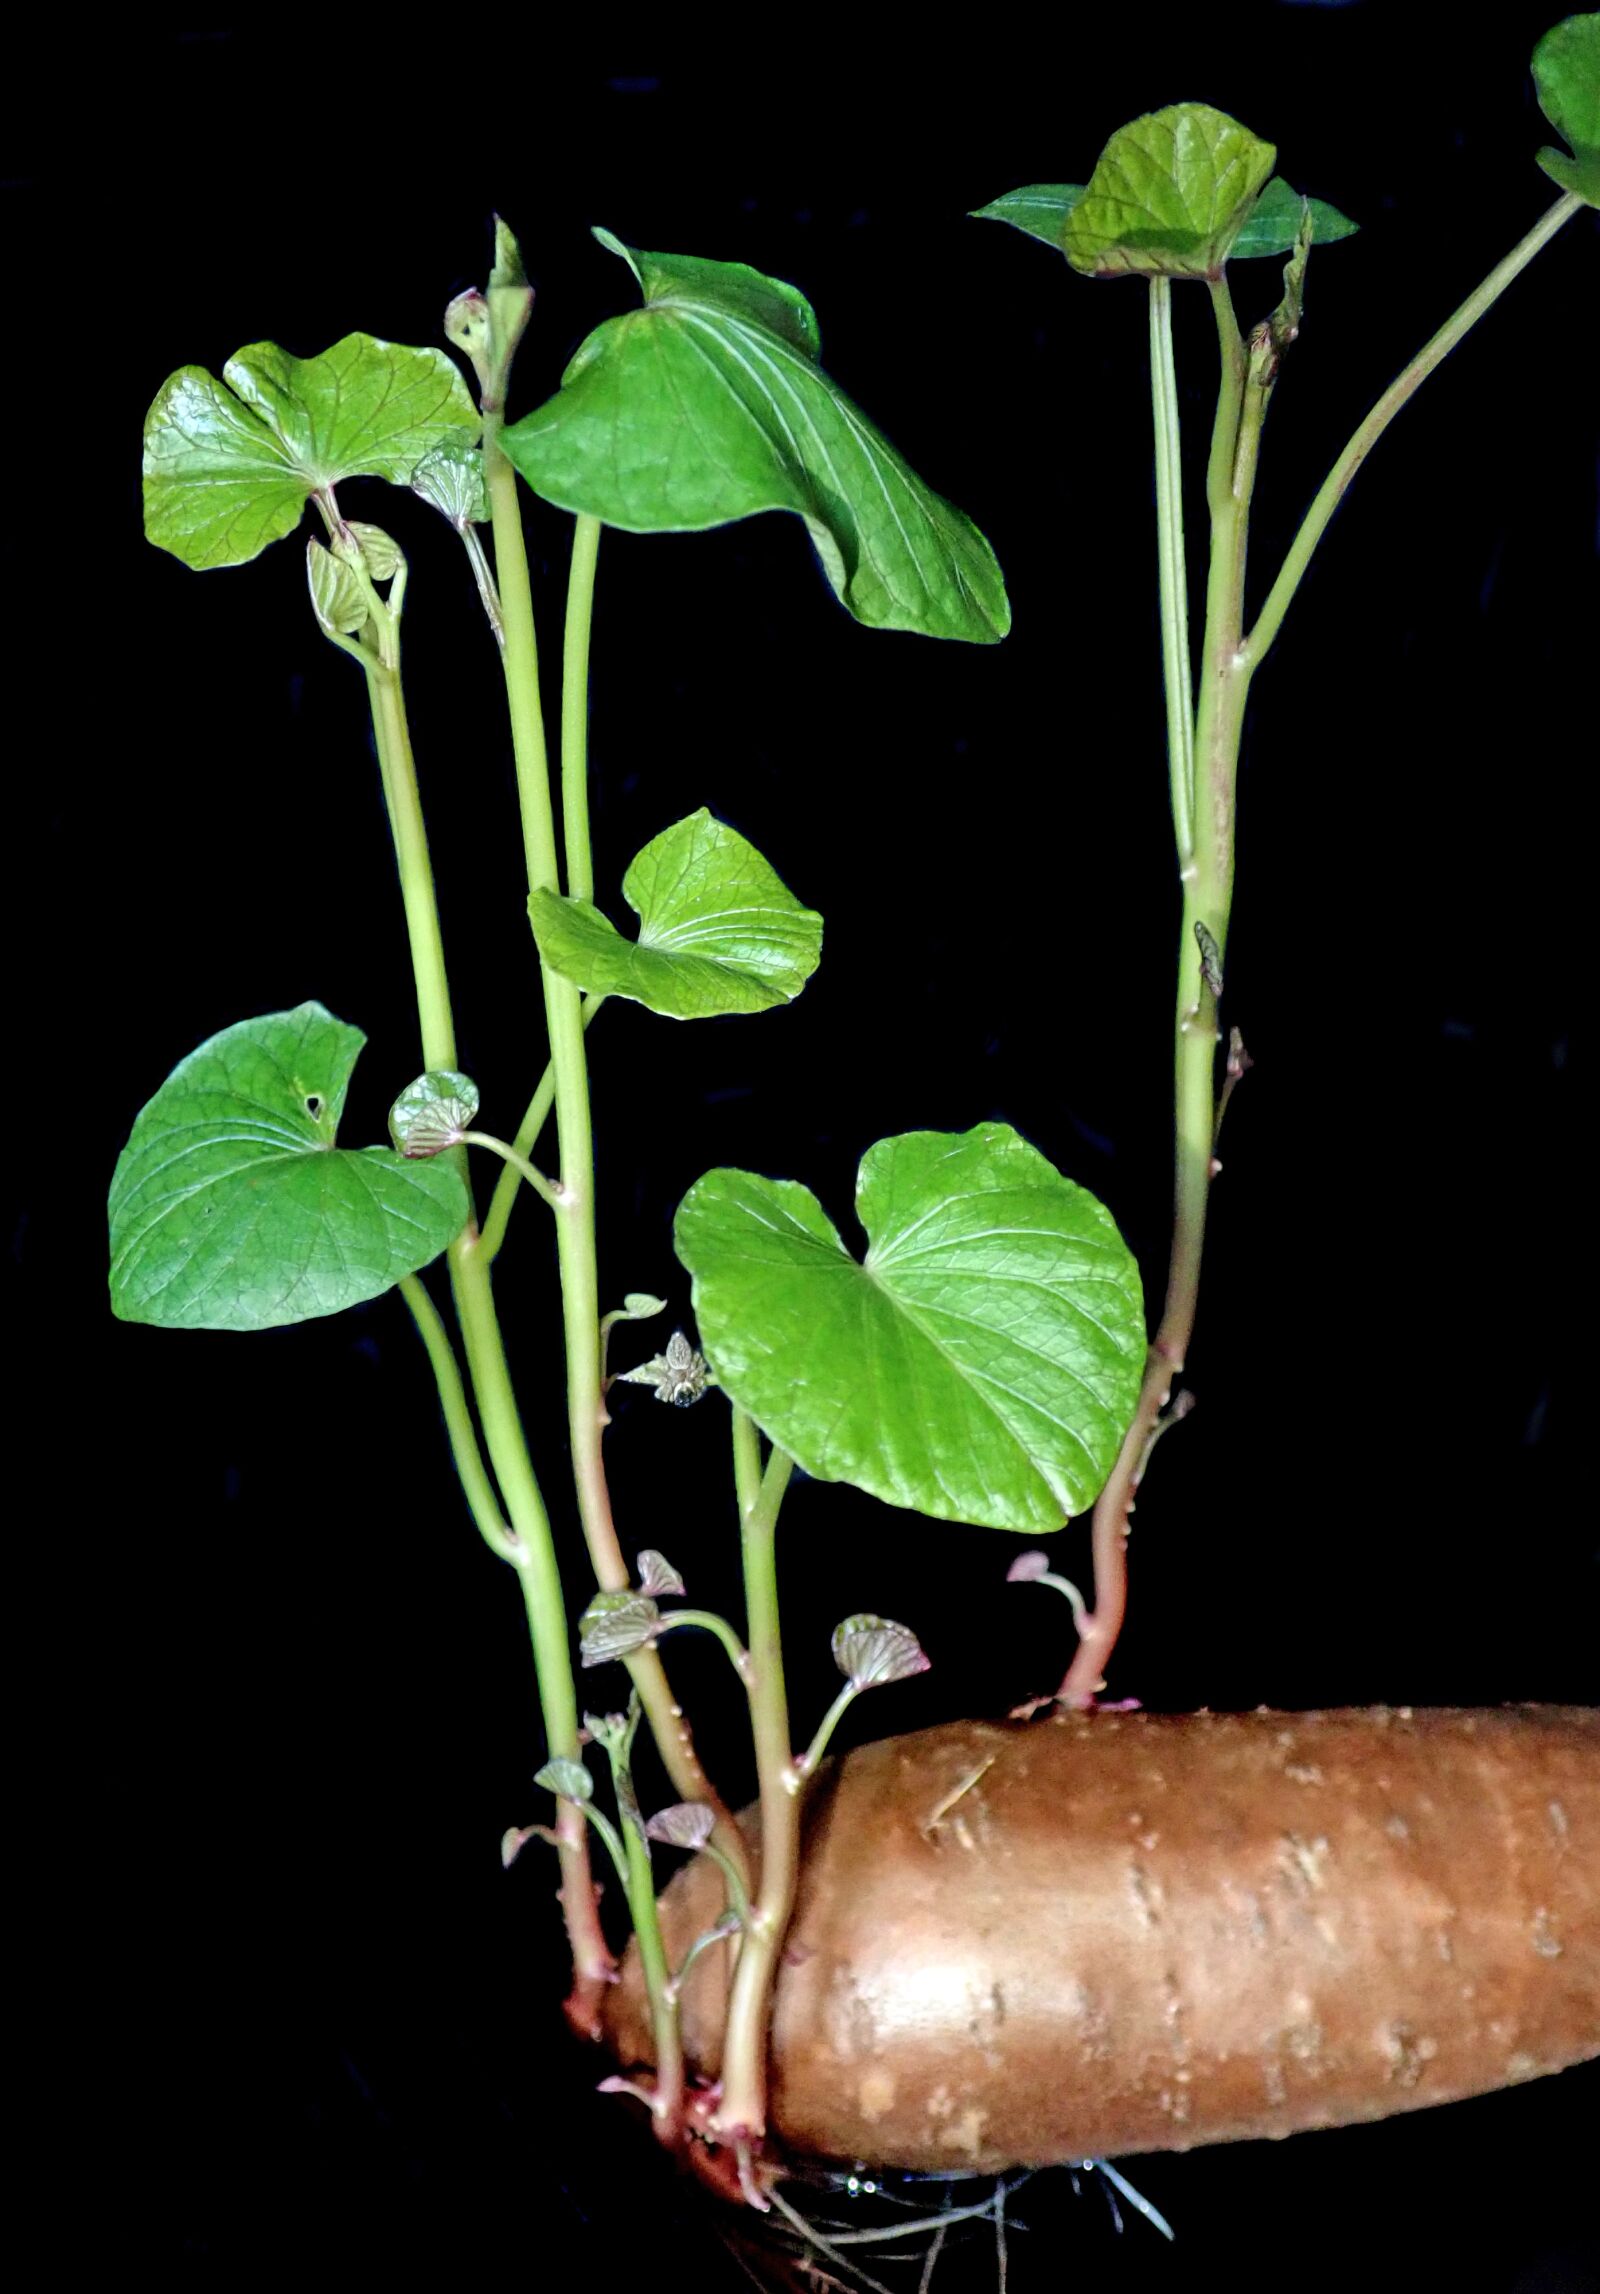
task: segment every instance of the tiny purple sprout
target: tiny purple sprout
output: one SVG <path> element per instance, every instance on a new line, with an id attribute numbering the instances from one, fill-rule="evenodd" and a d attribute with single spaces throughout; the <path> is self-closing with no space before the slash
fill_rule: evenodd
<path id="1" fill-rule="evenodd" d="M 843 1621 L 835 1630 L 832 1643 L 834 1660 L 855 1691 L 899 1681 L 930 1669 L 930 1662 L 911 1630 L 900 1623 L 862 1612 Z"/>
<path id="2" fill-rule="evenodd" d="M 714 1827 L 714 1813 L 705 1803 L 685 1802 L 667 1807 L 648 1819 L 644 1828 L 648 1839 L 670 1846 L 697 1851 L 705 1845 Z"/>
<path id="3" fill-rule="evenodd" d="M 1045 1552 L 1035 1549 L 1019 1555 L 1008 1568 L 1006 1581 L 1010 1583 L 1035 1582 L 1050 1571 L 1050 1558 Z"/>
<path id="4" fill-rule="evenodd" d="M 637 1556 L 637 1569 L 640 1593 L 655 1598 L 671 1595 L 683 1596 L 687 1588 L 677 1569 L 656 1549 L 645 1549 Z"/>

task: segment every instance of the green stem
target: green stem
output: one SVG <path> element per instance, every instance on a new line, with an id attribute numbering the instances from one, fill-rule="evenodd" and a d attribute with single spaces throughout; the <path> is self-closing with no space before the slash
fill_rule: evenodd
<path id="1" fill-rule="evenodd" d="M 561 754 L 562 818 L 568 895 L 592 902 L 594 893 L 587 768 L 587 721 L 589 701 L 589 661 L 594 586 L 601 525 L 599 518 L 581 514 L 576 519 L 571 555 L 563 655 Z"/>
<path id="2" fill-rule="evenodd" d="M 559 1137 L 562 1198 L 557 1228 L 566 1354 L 569 1432 L 580 1515 L 597 1582 L 604 1591 L 626 1589 L 630 1578 L 613 1522 L 602 1452 L 605 1411 L 601 1380 L 591 1117 L 579 990 L 540 959 Z M 530 891 L 560 888 L 539 679 L 536 632 L 515 472 L 499 444 L 504 415 L 485 397 L 483 451 L 505 633 L 503 656 Z M 740 1863 L 745 1853 L 735 1822 L 709 1781 L 657 1653 L 644 1650 L 626 1660 L 663 1762 L 680 1798 L 702 1800 L 714 1808 L 719 1844 Z"/>
<path id="3" fill-rule="evenodd" d="M 1585 204 L 1570 192 L 1554 203 L 1537 224 L 1457 309 L 1383 394 L 1350 439 L 1306 515 L 1244 647 L 1250 667 L 1258 666 L 1272 645 L 1289 604 L 1341 498 L 1379 437 L 1421 384 L 1554 235 Z"/>
<path id="4" fill-rule="evenodd" d="M 415 1321 L 433 1369 L 455 1463 L 473 1519 L 486 1545 L 503 1560 L 519 1566 L 521 1557 L 518 1539 L 502 1517 L 492 1481 L 484 1464 L 455 1353 L 445 1325 L 418 1275 L 402 1276 L 399 1286 Z"/>
<path id="5" fill-rule="evenodd" d="M 489 1209 L 482 1227 L 482 1248 L 487 1262 L 491 1264 L 501 1249 L 512 1208 L 520 1191 L 520 1171 L 510 1166 L 500 1174 L 491 1197 Z M 553 1066 L 548 1063 L 511 1144 L 519 1156 L 530 1156 L 554 1106 L 555 1078 Z M 605 1000 L 603 995 L 586 995 L 582 1007 L 582 1022 L 585 1032 Z"/>
<path id="6" fill-rule="evenodd" d="M 742 1682 L 748 1682 L 751 1668 L 747 1653 L 728 1622 L 717 1613 L 693 1608 L 688 1608 L 672 1612 L 661 1620 L 662 1633 L 681 1627 L 693 1627 L 710 1632 L 721 1642 Z"/>
<path id="7" fill-rule="evenodd" d="M 1239 658 L 1249 508 L 1260 428 L 1269 387 L 1254 387 L 1229 304 L 1217 301 L 1222 368 L 1210 474 L 1210 559 L 1194 753 L 1196 774 L 1192 848 L 1179 856 L 1183 897 L 1174 1049 L 1176 1122 L 1173 1241 L 1162 1317 L 1150 1347 L 1136 1411 L 1093 1516 L 1094 1610 L 1081 1622 L 1079 1644 L 1057 1695 L 1066 1705 L 1088 1705 L 1098 1693 L 1126 1613 L 1128 1525 L 1151 1434 L 1187 1353 L 1195 1320 L 1210 1185 L 1215 1117 L 1214 1054 L 1219 1037 L 1217 997 L 1205 979 L 1195 925 L 1205 925 L 1220 955 L 1226 950 L 1232 893 L 1237 762 L 1249 674 Z M 1220 484 L 1223 453 L 1232 455 L 1226 485 Z"/>
<path id="8" fill-rule="evenodd" d="M 449 1248 L 448 1261 L 456 1309 L 491 1462 L 518 1542 L 515 1557 L 529 1619 L 541 1711 L 551 1757 L 580 1757 L 577 1702 L 562 1592 L 550 1524 L 517 1414 L 486 1266 L 477 1248 L 473 1221 Z M 424 1060 L 430 1070 L 455 1067 L 454 1028 L 434 886 L 398 672 L 380 667 L 369 672 L 375 736 L 390 812 L 411 948 Z M 599 1923 L 586 1829 L 579 1813 L 563 1803 L 557 1821 L 562 1882 L 560 1893 L 573 1957 L 574 1985 L 566 2009 L 577 2028 L 597 2029 L 599 2003 L 615 1966 Z"/>
<path id="9" fill-rule="evenodd" d="M 628 1867 L 627 1896 L 652 2023 L 656 2076 L 651 2102 L 653 2125 L 660 2141 L 672 2148 L 681 2141 L 684 2086 L 684 2065 L 677 1995 L 661 1931 L 648 1843 L 635 1821 L 625 1821 L 622 1828 Z"/>
<path id="10" fill-rule="evenodd" d="M 791 1762 L 789 1773 L 789 1790 L 796 1793 L 815 1771 L 843 1715 L 861 1692 L 854 1682 L 846 1682 L 827 1711 L 804 1755 Z"/>
<path id="11" fill-rule="evenodd" d="M 762 1475 L 762 1464 L 759 1432 L 753 1419 L 735 1404 L 731 1404 L 735 1488 L 741 1520 L 750 1513 L 758 1498 Z"/>
<path id="12" fill-rule="evenodd" d="M 477 1145 L 496 1155 L 517 1175 L 526 1181 L 553 1209 L 559 1208 L 562 1198 L 561 1190 L 513 1147 L 491 1134 L 474 1129 L 460 1133 L 460 1140 L 463 1145 Z"/>
<path id="13" fill-rule="evenodd" d="M 1179 411 L 1173 354 L 1170 278 L 1156 277 L 1149 281 L 1150 354 L 1154 427 L 1160 605 L 1172 812 L 1180 854 L 1188 854 L 1193 842 L 1194 712 L 1189 634 Z"/>
<path id="14" fill-rule="evenodd" d="M 771 1997 L 784 1937 L 792 1912 L 799 1871 L 800 1807 L 791 1785 L 792 1751 L 783 1669 L 775 1562 L 775 1524 L 793 1468 L 793 1460 L 774 1445 L 753 1504 L 742 1512 L 743 1563 L 748 1615 L 750 1674 L 748 1685 L 756 1752 L 762 1834 L 760 1881 L 741 1943 L 730 1995 L 721 2068 L 723 2090 L 712 2131 L 740 2145 L 760 2140 L 766 2125 L 766 2057 Z"/>

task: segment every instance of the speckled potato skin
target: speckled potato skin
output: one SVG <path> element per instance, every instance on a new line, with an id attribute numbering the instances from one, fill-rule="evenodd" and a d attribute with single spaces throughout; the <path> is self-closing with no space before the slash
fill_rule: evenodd
<path id="1" fill-rule="evenodd" d="M 1582 1707 L 1474 1711 L 1386 1709 L 1228 1715 L 1064 1714 L 1027 1724 L 962 1722 L 866 1746 L 833 1765 L 812 1790 L 801 1891 L 777 1991 L 772 2043 L 771 2131 L 790 2152 L 910 2169 L 967 2172 L 1262 2137 L 1386 2116 L 1551 2073 L 1600 2052 L 1600 1714 Z M 696 2068 L 715 2071 L 731 1954 L 719 1948 L 700 1959 L 685 1988 L 685 2044 Z M 721 1911 L 721 1875 L 699 1858 L 664 1891 L 663 1914 L 671 1960 Z M 606 2015 L 609 2045 L 625 2064 L 649 2059 L 633 1956 Z"/>

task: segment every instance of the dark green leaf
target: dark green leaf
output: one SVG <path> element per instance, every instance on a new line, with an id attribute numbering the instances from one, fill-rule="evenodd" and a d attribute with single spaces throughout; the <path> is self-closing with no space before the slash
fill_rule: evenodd
<path id="1" fill-rule="evenodd" d="M 471 1128 L 480 1104 L 476 1084 L 456 1071 L 428 1071 L 411 1083 L 395 1100 L 389 1114 L 389 1131 L 396 1149 L 408 1158 L 430 1158 L 459 1143 L 460 1135 Z"/>
<path id="2" fill-rule="evenodd" d="M 823 920 L 793 897 L 754 846 L 703 808 L 663 832 L 641 851 L 624 876 L 623 897 L 640 919 L 639 939 L 630 942 L 590 903 L 540 890 L 529 901 L 530 916 L 541 954 L 553 969 L 589 992 L 635 999 L 655 1012 L 681 1019 L 764 1010 L 796 997 L 818 963 Z"/>
<path id="3" fill-rule="evenodd" d="M 1064 228 L 1064 249 L 1075 270 L 1098 275 L 1217 276 L 1252 205 L 1271 176 L 1276 151 L 1226 115 L 1202 104 L 1179 104 L 1135 120 L 1112 137 Z"/>
<path id="4" fill-rule="evenodd" d="M 702 1343 L 730 1397 L 813 1477 L 844 1481 L 933 1516 L 1028 1531 L 1050 1530 L 1094 1500 L 1114 1460 L 1138 1395 L 1145 1349 L 1139 1274 L 1108 1213 L 1006 1125 L 985 1124 L 966 1134 L 913 1133 L 877 1144 L 862 1161 L 856 1207 L 870 1244 L 864 1264 L 854 1259 L 808 1189 L 730 1169 L 711 1172 L 688 1193 L 676 1217 L 676 1249 L 692 1275 Z"/>
<path id="5" fill-rule="evenodd" d="M 503 433 L 505 450 L 534 491 L 563 507 L 632 531 L 696 531 L 766 511 L 789 510 L 804 519 L 833 588 L 856 618 L 869 625 L 989 643 L 1006 633 L 1010 612 L 993 552 L 969 519 L 927 488 L 816 365 L 816 319 L 798 290 L 737 264 L 626 250 L 607 233 L 595 235 L 631 264 L 648 298 L 643 308 L 606 322 L 578 350 L 555 397 Z"/>
<path id="6" fill-rule="evenodd" d="M 1547 32 L 1534 51 L 1531 66 L 1540 105 L 1548 121 L 1571 147 L 1572 156 L 1546 146 L 1537 153 L 1538 165 L 1560 186 L 1591 205 L 1600 207 L 1600 12 L 1571 16 Z"/>
<path id="7" fill-rule="evenodd" d="M 144 439 L 145 530 L 149 539 L 196 569 L 243 563 L 295 528 L 310 497 L 354 476 L 375 476 L 406 485 L 423 456 L 448 439 L 471 440 L 480 424 L 460 372 L 444 351 L 402 347 L 354 333 L 314 359 L 300 360 L 269 343 L 248 346 L 227 363 L 221 383 L 201 367 L 181 368 L 162 386 L 146 420 Z"/>
<path id="8" fill-rule="evenodd" d="M 255 1330 L 322 1316 L 379 1295 L 438 1256 L 465 1224 L 469 1206 L 462 1178 L 448 1165 L 408 1161 L 387 1149 L 341 1150 L 334 1144 L 351 1072 L 365 1038 L 313 1002 L 294 1010 L 236 1024 L 208 1040 L 180 1064 L 138 1116 L 113 1178 L 110 1200 L 112 1306 L 121 1319 L 173 1327 Z"/>
<path id="9" fill-rule="evenodd" d="M 1003 221 L 1054 248 L 1058 252 L 1064 252 L 1064 232 L 1067 217 L 1083 195 L 1084 185 L 1037 184 L 1023 187 L 970 212 L 976 218 Z"/>
<path id="10" fill-rule="evenodd" d="M 1360 227 L 1328 203 L 1317 199 L 1305 200 L 1280 176 L 1271 178 L 1240 226 L 1229 253 L 1229 261 L 1289 254 L 1295 249 L 1304 204 L 1311 208 L 1313 244 L 1317 246 L 1355 234 Z"/>

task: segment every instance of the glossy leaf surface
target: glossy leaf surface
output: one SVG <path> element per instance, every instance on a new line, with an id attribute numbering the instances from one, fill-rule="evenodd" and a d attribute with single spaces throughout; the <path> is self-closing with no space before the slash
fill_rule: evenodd
<path id="1" fill-rule="evenodd" d="M 1531 65 L 1541 109 L 1552 126 L 1571 147 L 1571 155 L 1547 147 L 1538 152 L 1538 164 L 1557 184 L 1594 206 L 1600 206 L 1600 12 L 1571 16 L 1552 28 L 1537 45 Z"/>
<path id="2" fill-rule="evenodd" d="M 789 511 L 803 518 L 833 588 L 856 619 L 873 626 L 988 643 L 1006 634 L 1010 614 L 998 566 L 984 537 L 960 511 L 931 491 L 819 368 L 816 318 L 799 290 L 742 265 L 628 250 L 606 232 L 595 236 L 632 266 L 646 297 L 643 307 L 602 324 L 571 360 L 557 395 L 503 433 L 505 450 L 535 492 L 566 509 L 636 532 L 696 531 L 768 511 Z"/>
<path id="3" fill-rule="evenodd" d="M 903 1624 L 868 1613 L 859 1613 L 842 1621 L 832 1635 L 832 1652 L 836 1666 L 858 1691 L 907 1679 L 930 1669 L 930 1663 L 915 1634 Z"/>
<path id="4" fill-rule="evenodd" d="M 972 211 L 973 218 L 1002 221 L 1054 248 L 1058 252 L 1065 253 L 1064 235 L 1066 219 L 1083 195 L 1083 185 L 1037 184 L 1024 186 Z"/>
<path id="5" fill-rule="evenodd" d="M 702 1344 L 729 1396 L 814 1478 L 848 1481 L 890 1502 L 942 1518 L 1026 1531 L 1051 1530 L 1094 1500 L 1111 1466 L 1137 1398 L 1145 1352 L 1139 1273 L 1107 1211 L 1007 1126 L 987 1123 L 965 1134 L 913 1133 L 878 1143 L 861 1162 L 856 1207 L 870 1245 L 864 1261 L 855 1260 L 808 1189 L 734 1170 L 712 1171 L 692 1188 L 677 1212 L 676 1248 L 692 1277 Z"/>
<path id="6" fill-rule="evenodd" d="M 481 448 L 454 440 L 435 448 L 416 464 L 409 481 L 412 491 L 446 517 L 460 532 L 470 523 L 487 523 L 489 517 Z"/>
<path id="7" fill-rule="evenodd" d="M 1246 215 L 1271 176 L 1276 151 L 1227 115 L 1201 104 L 1178 104 L 1133 121 L 1110 139 L 1083 194 L 1066 219 L 1063 244 L 1074 269 L 1099 276 L 1127 274 L 1206 277 L 1218 275 Z"/>
<path id="8" fill-rule="evenodd" d="M 623 996 L 666 1016 L 682 1019 L 765 1010 L 797 996 L 820 957 L 822 918 L 797 902 L 754 846 L 703 808 L 652 839 L 631 864 L 623 880 L 623 897 L 640 919 L 638 938 L 630 942 L 590 903 L 541 890 L 531 897 L 528 909 L 542 957 L 558 972 L 590 993 Z"/>
<path id="9" fill-rule="evenodd" d="M 244 563 L 295 528 L 311 495 L 354 476 L 374 476 L 405 485 L 424 456 L 448 440 L 471 441 L 480 423 L 460 372 L 445 351 L 397 346 L 364 334 L 352 334 L 315 358 L 301 360 L 267 342 L 245 347 L 226 364 L 221 382 L 201 367 L 182 367 L 166 381 L 149 411 L 144 432 L 144 512 L 147 538 L 197 569 Z"/>
<path id="10" fill-rule="evenodd" d="M 411 1162 L 386 1148 L 346 1151 L 334 1144 L 349 1080 L 365 1037 L 313 1002 L 294 1010 L 236 1024 L 208 1040 L 176 1068 L 138 1117 L 115 1172 L 110 1197 L 112 1307 L 121 1319 L 177 1328 L 260 1329 L 330 1314 L 380 1294 L 439 1255 L 465 1224 L 469 1206 L 462 1179 L 445 1164 Z"/>

